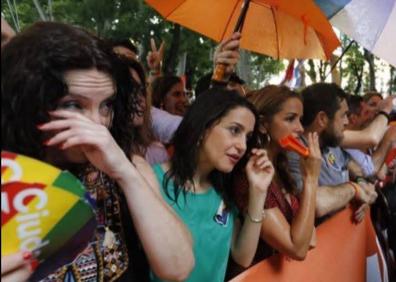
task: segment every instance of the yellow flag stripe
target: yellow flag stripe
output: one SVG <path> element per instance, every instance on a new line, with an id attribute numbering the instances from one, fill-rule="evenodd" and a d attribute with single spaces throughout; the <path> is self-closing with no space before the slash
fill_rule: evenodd
<path id="1" fill-rule="evenodd" d="M 35 230 L 39 230 L 38 235 L 41 239 L 46 237 L 46 236 L 75 204 L 79 199 L 78 197 L 62 189 L 53 186 L 49 186 L 44 190 L 47 194 L 48 198 L 47 204 L 37 215 L 36 210 L 36 206 L 39 201 L 38 197 L 35 197 L 27 206 L 31 216 L 37 217 L 30 221 L 32 225 L 25 230 L 30 234 Z M 2 255 L 5 255 L 13 253 L 19 250 L 21 242 L 27 238 L 20 239 L 17 233 L 18 224 L 21 228 L 21 223 L 17 221 L 17 218 L 28 214 L 19 213 L 11 219 L 5 226 L 2 226 L 1 235 L 1 251 Z M 40 223 L 37 227 L 38 222 L 36 218 L 38 218 Z M 47 210 L 48 215 L 45 214 Z"/>

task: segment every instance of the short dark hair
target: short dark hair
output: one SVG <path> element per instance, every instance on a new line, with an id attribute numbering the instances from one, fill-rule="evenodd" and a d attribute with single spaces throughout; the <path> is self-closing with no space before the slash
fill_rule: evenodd
<path id="1" fill-rule="evenodd" d="M 211 88 L 199 96 L 188 110 L 174 135 L 172 142 L 174 146 L 174 154 L 171 160 L 171 166 L 164 179 L 164 185 L 166 194 L 172 199 L 176 201 L 180 191 L 187 192 L 184 188 L 186 183 L 192 180 L 197 166 L 200 140 L 202 139 L 208 129 L 235 108 L 242 107 L 249 109 L 255 115 L 255 125 L 253 134 L 249 142 L 247 151 L 255 145 L 258 130 L 257 115 L 254 106 L 237 92 L 219 88 Z M 231 176 L 216 170 L 210 174 L 210 180 L 215 189 L 222 195 L 225 201 L 229 203 L 231 197 L 229 196 L 231 192 L 229 188 Z M 175 191 L 175 195 L 171 196 L 167 188 L 170 179 L 174 179 Z"/>
<path id="2" fill-rule="evenodd" d="M 81 70 L 94 68 L 107 74 L 113 79 L 116 87 L 116 95 L 113 107 L 113 120 L 110 130 L 113 136 L 122 149 L 126 152 L 130 150 L 133 126 L 131 116 L 135 111 L 137 102 L 131 92 L 135 91 L 127 68 L 121 63 L 108 44 L 84 30 L 63 23 L 47 22 L 37 22 L 12 39 L 2 50 L 1 65 L 1 93 L 2 109 L 1 118 L 3 149 L 23 154 L 40 159 L 44 158 L 43 134 L 36 126 L 50 120 L 48 112 L 54 110 L 59 100 L 68 93 L 68 87 L 64 79 L 64 72 L 71 70 Z"/>
<path id="3" fill-rule="evenodd" d="M 336 112 L 341 108 L 340 104 L 343 100 L 347 99 L 347 95 L 337 84 L 333 83 L 317 83 L 312 85 L 305 88 L 301 93 L 303 98 L 304 114 L 302 119 L 302 123 L 304 127 L 310 126 L 315 119 L 318 113 L 322 111 L 325 112 L 329 119 L 333 119 Z"/>
<path id="4" fill-rule="evenodd" d="M 375 91 L 371 91 L 367 92 L 363 97 L 363 101 L 365 102 L 367 102 L 373 97 L 379 97 L 382 101 L 383 97 L 380 93 L 379 93 Z"/>
<path id="5" fill-rule="evenodd" d="M 210 88 L 210 85 L 212 76 L 212 72 L 205 75 L 200 78 L 199 79 L 196 84 L 195 91 L 195 96 L 197 97 L 202 93 Z"/>
<path id="6" fill-rule="evenodd" d="M 348 110 L 348 115 L 349 115 L 353 114 L 358 115 L 361 113 L 362 107 L 361 103 L 363 102 L 363 98 L 361 96 L 355 95 L 348 95 L 348 99 L 347 100 L 349 111 Z"/>
<path id="7" fill-rule="evenodd" d="M 210 88 L 211 81 L 213 74 L 212 72 L 209 73 L 201 77 L 197 82 L 195 89 L 195 96 L 197 97 L 202 93 Z M 229 79 L 230 82 L 234 82 L 243 85 L 245 84 L 245 81 L 242 79 L 234 72 L 235 73 L 232 73 Z"/>
<path id="8" fill-rule="evenodd" d="M 182 82 L 181 78 L 177 76 L 171 75 L 165 75 L 163 76 L 157 77 L 153 82 L 151 88 L 152 86 L 152 102 L 155 107 L 160 107 L 163 102 L 166 95 L 171 89 L 172 87 L 178 83 Z"/>
<path id="9" fill-rule="evenodd" d="M 121 46 L 119 47 L 124 47 L 128 49 L 133 52 L 133 53 L 138 54 L 138 49 L 137 47 L 132 40 L 133 39 L 129 39 L 123 38 L 125 39 L 115 39 L 111 40 L 111 44 L 113 48 L 116 47 Z"/>

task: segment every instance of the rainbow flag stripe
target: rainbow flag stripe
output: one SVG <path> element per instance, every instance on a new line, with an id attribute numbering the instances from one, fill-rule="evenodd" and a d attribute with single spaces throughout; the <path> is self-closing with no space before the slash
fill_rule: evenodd
<path id="1" fill-rule="evenodd" d="M 1 249 L 2 255 L 12 254 L 20 250 L 34 250 L 41 262 L 61 250 L 68 250 L 67 246 L 72 242 L 79 242 L 78 245 L 84 247 L 84 241 L 86 246 L 93 235 L 96 226 L 94 210 L 91 204 L 92 200 L 79 180 L 69 172 L 60 170 L 43 162 L 9 152 L 2 152 L 1 164 L 2 184 L 1 191 L 2 195 L 1 234 Z M 69 250 L 74 254 L 76 250 Z"/>

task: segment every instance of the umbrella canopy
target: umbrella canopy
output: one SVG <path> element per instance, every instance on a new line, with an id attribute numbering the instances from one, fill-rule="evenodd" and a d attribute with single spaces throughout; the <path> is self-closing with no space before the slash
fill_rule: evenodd
<path id="1" fill-rule="evenodd" d="M 251 0 L 242 31 L 241 47 L 248 50 L 278 58 L 290 59 L 295 58 L 309 58 L 328 59 L 335 48 L 339 46 L 339 41 L 325 16 L 312 0 L 289 1 L 285 0 Z M 231 35 L 237 22 L 244 0 L 238 0 L 161 0 L 146 0 L 146 2 L 156 10 L 166 19 L 202 34 L 214 40 L 219 42 Z"/>
<path id="2" fill-rule="evenodd" d="M 365 48 L 394 66 L 396 66 L 396 4 L 396 0 L 314 0 L 326 14 L 332 24 L 345 34 L 352 38 Z"/>

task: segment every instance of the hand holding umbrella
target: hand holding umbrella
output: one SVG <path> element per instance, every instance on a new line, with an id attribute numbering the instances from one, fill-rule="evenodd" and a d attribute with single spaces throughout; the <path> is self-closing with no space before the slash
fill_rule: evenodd
<path id="1" fill-rule="evenodd" d="M 220 43 L 217 47 L 214 54 L 214 60 L 215 70 L 212 79 L 216 81 L 227 81 L 229 77 L 235 70 L 235 66 L 238 62 L 240 57 L 239 50 L 241 35 L 239 32 L 235 32 L 230 38 Z"/>

